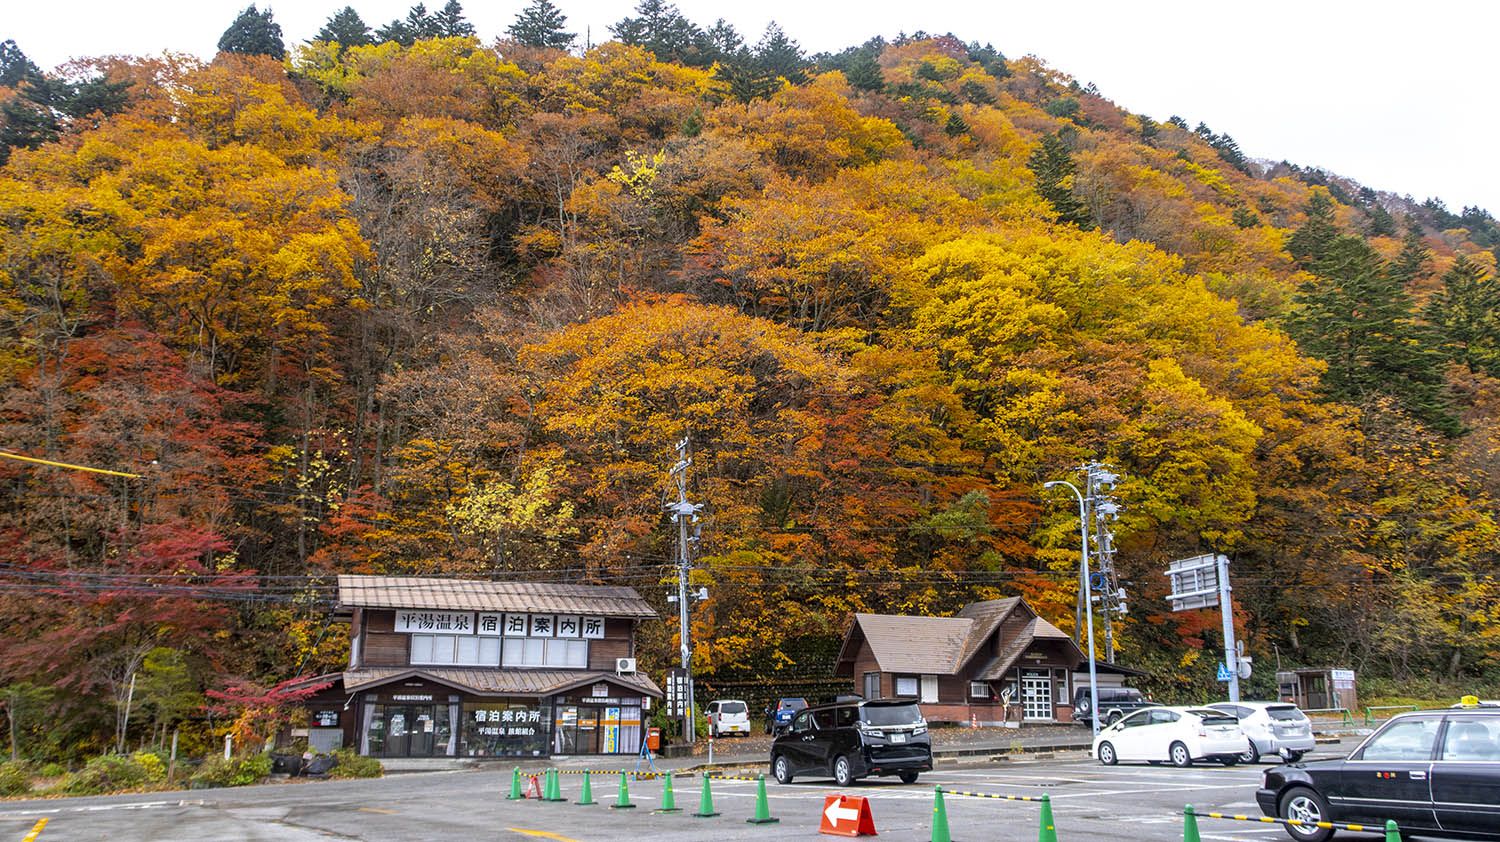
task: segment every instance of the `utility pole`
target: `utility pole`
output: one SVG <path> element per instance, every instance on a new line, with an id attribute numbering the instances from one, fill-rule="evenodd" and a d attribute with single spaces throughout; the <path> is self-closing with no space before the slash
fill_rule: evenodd
<path id="1" fill-rule="evenodd" d="M 1234 630 L 1231 588 L 1229 580 L 1229 558 L 1223 554 L 1217 554 L 1219 600 L 1220 604 L 1225 652 L 1224 664 L 1228 667 L 1229 676 L 1228 687 L 1228 697 L 1231 702 L 1240 702 L 1239 678 L 1240 668 L 1238 651 Z"/>
<path id="2" fill-rule="evenodd" d="M 1072 483 L 1061 480 L 1044 482 L 1044 489 L 1060 486 L 1067 487 L 1078 498 L 1080 519 L 1082 599 L 1086 622 L 1087 652 L 1090 693 L 1090 709 L 1092 734 L 1097 736 L 1099 732 L 1098 693 L 1096 658 L 1093 628 L 1092 601 L 1090 592 L 1088 532 L 1088 524 L 1085 495 Z"/>
<path id="3" fill-rule="evenodd" d="M 1116 519 L 1121 508 L 1116 500 L 1106 492 L 1119 482 L 1119 477 L 1109 466 L 1099 463 L 1091 463 L 1084 467 L 1087 479 L 1089 512 L 1093 520 L 1096 565 L 1100 587 L 1092 589 L 1099 600 L 1105 636 L 1106 660 L 1112 663 L 1116 660 L 1111 615 L 1117 611 L 1124 612 L 1123 595 L 1113 562 L 1114 551 L 1113 536 L 1104 522 L 1104 518 Z"/>
<path id="4" fill-rule="evenodd" d="M 665 506 L 678 526 L 678 588 L 676 596 L 679 612 L 680 652 L 680 665 L 684 679 L 685 697 L 682 701 L 682 732 L 684 740 L 691 745 L 695 740 L 694 713 L 695 703 L 690 665 L 691 657 L 688 589 L 690 565 L 690 547 L 689 524 L 698 521 L 697 514 L 703 505 L 690 503 L 687 498 L 688 474 L 692 461 L 688 453 L 689 439 L 685 437 L 675 445 L 679 458 L 670 471 L 670 476 L 677 482 L 678 500 Z"/>
<path id="5" fill-rule="evenodd" d="M 1171 562 L 1167 573 L 1172 589 L 1168 597 L 1174 612 L 1196 610 L 1212 607 L 1217 604 L 1221 611 L 1224 648 L 1224 659 L 1219 668 L 1217 679 L 1226 683 L 1229 700 L 1235 702 L 1240 700 L 1239 681 L 1242 673 L 1247 679 L 1250 675 L 1250 659 L 1240 657 L 1233 624 L 1232 591 L 1229 580 L 1229 558 L 1223 554 L 1207 554 Z"/>

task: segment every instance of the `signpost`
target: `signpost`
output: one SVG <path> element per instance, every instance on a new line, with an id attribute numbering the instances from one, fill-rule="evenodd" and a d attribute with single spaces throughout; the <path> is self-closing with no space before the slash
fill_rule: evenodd
<path id="1" fill-rule="evenodd" d="M 1224 661 L 1219 664 L 1217 680 L 1228 684 L 1228 699 L 1234 702 L 1240 701 L 1239 679 L 1249 677 L 1248 660 L 1240 657 L 1234 634 L 1231 591 L 1228 572 L 1229 558 L 1222 554 L 1207 554 L 1171 562 L 1166 573 L 1172 585 L 1172 591 L 1169 597 L 1174 612 L 1196 610 L 1218 605 L 1221 611 L 1224 642 Z"/>

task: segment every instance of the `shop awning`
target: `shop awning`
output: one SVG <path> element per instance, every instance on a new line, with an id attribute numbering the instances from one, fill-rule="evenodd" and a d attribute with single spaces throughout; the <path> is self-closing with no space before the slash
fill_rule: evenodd
<path id="1" fill-rule="evenodd" d="M 555 670 L 487 670 L 456 668 L 428 668 L 389 667 L 352 670 L 343 673 L 344 691 L 353 693 L 412 678 L 426 679 L 465 692 L 482 696 L 548 696 L 602 681 L 636 690 L 645 695 L 662 699 L 663 693 L 649 677 L 642 673 L 620 673 L 601 671 Z"/>

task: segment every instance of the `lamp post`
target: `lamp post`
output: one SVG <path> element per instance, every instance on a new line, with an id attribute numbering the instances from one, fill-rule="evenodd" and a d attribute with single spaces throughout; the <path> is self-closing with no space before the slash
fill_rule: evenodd
<path id="1" fill-rule="evenodd" d="M 1077 487 L 1067 481 L 1059 480 L 1044 483 L 1044 488 L 1051 488 L 1055 486 L 1065 486 L 1073 492 L 1079 501 L 1080 523 L 1080 533 L 1082 542 L 1081 559 L 1081 585 L 1083 591 L 1087 629 L 1087 652 L 1090 686 L 1090 711 L 1092 732 L 1095 737 L 1099 731 L 1097 679 L 1093 627 L 1092 602 L 1088 558 L 1088 521 L 1084 496 Z"/>

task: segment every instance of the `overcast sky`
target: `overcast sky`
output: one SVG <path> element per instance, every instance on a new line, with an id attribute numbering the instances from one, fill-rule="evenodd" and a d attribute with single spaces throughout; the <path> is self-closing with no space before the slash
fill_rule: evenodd
<path id="1" fill-rule="evenodd" d="M 1493 92 L 1500 4 L 1489 0 L 1408 2 L 1321 0 L 1249 0 L 1239 3 L 1175 0 L 1091 0 L 971 3 L 954 0 L 843 3 L 814 0 L 760 0 L 754 3 L 679 0 L 680 10 L 701 25 L 723 16 L 753 43 L 774 19 L 810 53 L 852 46 L 872 37 L 922 30 L 992 43 L 1010 58 L 1033 54 L 1099 90 L 1122 107 L 1163 120 L 1174 114 L 1233 136 L 1248 156 L 1322 167 L 1381 190 L 1442 199 L 1454 211 L 1471 204 L 1500 215 L 1500 170 L 1491 151 L 1500 121 Z M 35 62 L 47 69 L 74 57 L 114 53 L 150 54 L 172 49 L 211 58 L 218 38 L 247 0 L 172 2 L 101 0 L 14 1 L 0 18 L 0 40 L 11 37 Z M 569 17 L 569 28 L 607 41 L 608 25 L 631 13 L 635 0 L 553 0 Z M 345 0 L 270 4 L 289 44 L 308 39 Z M 486 41 L 502 33 L 527 0 L 470 1 L 465 12 Z M 372 27 L 404 15 L 411 0 L 356 0 L 354 6 Z"/>

